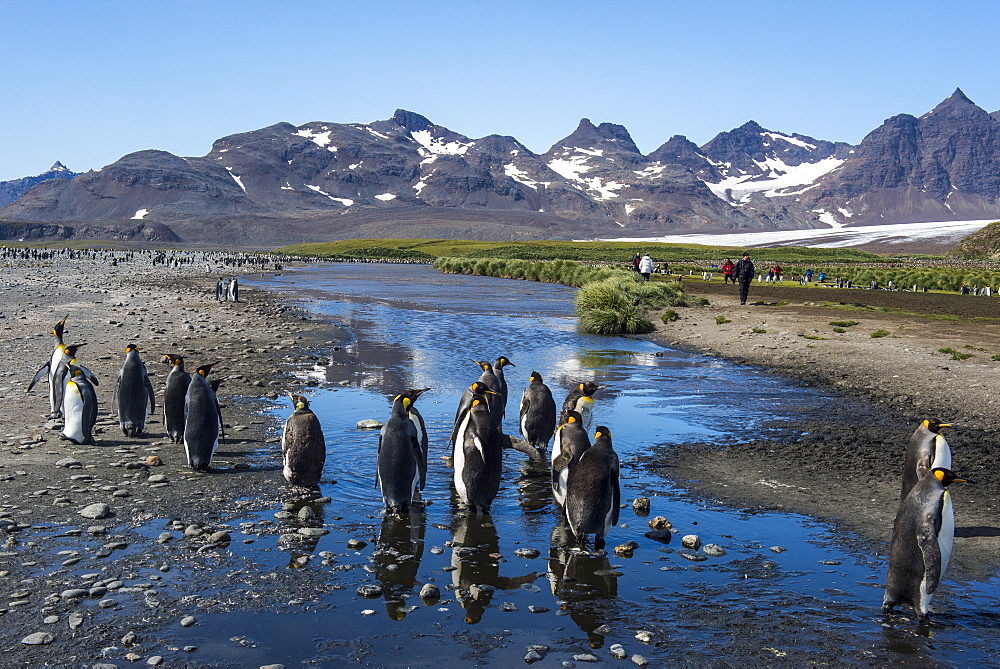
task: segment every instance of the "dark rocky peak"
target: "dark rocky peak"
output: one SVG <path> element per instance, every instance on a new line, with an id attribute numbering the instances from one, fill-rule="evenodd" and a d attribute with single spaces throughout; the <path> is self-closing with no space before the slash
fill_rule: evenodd
<path id="1" fill-rule="evenodd" d="M 993 120 L 989 113 L 978 106 L 970 99 L 964 93 L 960 88 L 956 88 L 954 93 L 937 105 L 934 109 L 920 117 L 921 121 L 929 120 L 936 121 L 944 120 L 949 121 L 980 121 Z"/>
<path id="2" fill-rule="evenodd" d="M 49 169 L 47 172 L 72 172 L 68 168 L 59 161 L 56 161 Z"/>
<path id="3" fill-rule="evenodd" d="M 996 111 L 992 112 L 991 111 L 990 116 L 999 122 L 1000 122 L 1000 110 Z"/>
<path id="4" fill-rule="evenodd" d="M 515 138 L 511 136 L 498 135 L 494 134 L 476 140 L 476 147 L 481 151 L 490 153 L 534 157 L 535 155 Z"/>
<path id="5" fill-rule="evenodd" d="M 393 121 L 410 132 L 428 130 L 435 126 L 427 118 L 417 113 L 401 109 L 397 109 L 392 118 Z"/>
<path id="6" fill-rule="evenodd" d="M 685 163 L 693 158 L 699 160 L 703 163 L 706 162 L 700 151 L 699 147 L 683 135 L 675 135 L 665 143 L 649 154 L 647 157 L 650 161 L 658 161 L 666 163 Z"/>
<path id="7" fill-rule="evenodd" d="M 583 118 L 574 132 L 551 147 L 548 153 L 552 153 L 560 149 L 571 149 L 602 150 L 632 153 L 641 155 L 639 151 L 626 128 L 618 124 L 602 123 L 597 127 L 587 118 Z"/>

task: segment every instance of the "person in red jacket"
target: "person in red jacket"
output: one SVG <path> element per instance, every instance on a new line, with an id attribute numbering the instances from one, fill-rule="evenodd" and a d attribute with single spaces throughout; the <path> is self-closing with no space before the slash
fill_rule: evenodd
<path id="1" fill-rule="evenodd" d="M 733 274 L 736 265 L 728 257 L 721 267 L 723 273 L 724 279 L 724 284 L 728 283 L 731 280 L 735 285 L 736 280 Z"/>

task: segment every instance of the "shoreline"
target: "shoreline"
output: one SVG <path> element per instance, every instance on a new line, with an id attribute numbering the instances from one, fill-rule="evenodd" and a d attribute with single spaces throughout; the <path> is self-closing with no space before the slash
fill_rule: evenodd
<path id="1" fill-rule="evenodd" d="M 657 450 L 662 466 L 649 465 L 691 492 L 742 506 L 791 512 L 834 520 L 874 542 L 878 552 L 887 551 L 899 493 L 899 480 L 908 437 L 924 418 L 939 418 L 954 425 L 943 431 L 953 450 L 954 471 L 976 482 L 953 488 L 956 510 L 956 545 L 952 570 L 969 575 L 993 575 L 1000 566 L 1000 470 L 994 454 L 1000 451 L 1000 439 L 992 419 L 1000 410 L 1000 363 L 989 358 L 1000 351 L 1000 324 L 967 315 L 948 320 L 922 318 L 912 312 L 879 311 L 894 303 L 927 296 L 871 291 L 752 286 L 748 305 L 740 306 L 735 287 L 689 281 L 684 286 L 690 294 L 709 298 L 709 306 L 677 309 L 679 320 L 663 325 L 658 312 L 651 315 L 657 329 L 645 337 L 664 346 L 677 347 L 755 367 L 845 399 L 853 408 L 846 416 L 833 412 L 822 420 L 806 419 L 779 426 L 779 436 L 750 437 L 734 444 L 663 444 Z M 939 315 L 994 307 L 991 299 L 949 295 L 935 297 Z M 953 360 L 939 348 L 950 348 L 975 354 L 964 360 Z M 831 321 L 859 321 L 835 333 Z M 887 336 L 872 338 L 870 332 L 888 330 Z M 822 306 L 820 301 L 842 302 L 846 305 Z M 875 310 L 857 308 L 862 302 Z"/>

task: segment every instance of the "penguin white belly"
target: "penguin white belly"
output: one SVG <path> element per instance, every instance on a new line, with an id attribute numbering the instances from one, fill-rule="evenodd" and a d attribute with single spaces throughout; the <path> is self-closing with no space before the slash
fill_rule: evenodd
<path id="1" fill-rule="evenodd" d="M 457 431 L 456 441 L 453 445 L 453 454 L 454 482 L 459 499 L 465 504 L 468 504 L 468 493 L 464 479 L 464 471 L 466 464 L 464 449 L 465 433 L 469 423 L 469 419 L 471 411 L 467 411 L 465 416 Z"/>
<path id="2" fill-rule="evenodd" d="M 584 396 L 580 398 L 577 402 L 576 410 L 581 416 L 584 429 L 589 429 L 591 422 L 594 402 L 593 398 Z"/>
<path id="3" fill-rule="evenodd" d="M 556 431 L 552 449 L 550 456 L 550 462 L 554 463 L 561 453 L 561 437 L 562 433 L 561 428 Z"/>
<path id="4" fill-rule="evenodd" d="M 560 506 L 564 506 L 567 492 L 569 465 L 568 464 L 558 473 L 556 482 L 553 488 L 553 493 L 556 501 Z"/>
<path id="5" fill-rule="evenodd" d="M 950 447 L 947 441 L 943 435 L 937 434 L 934 441 L 934 457 L 930 469 L 939 468 L 951 469 L 952 461 Z"/>
<path id="6" fill-rule="evenodd" d="M 954 514 L 953 507 L 949 491 L 945 490 L 943 498 L 942 511 L 942 521 L 940 530 L 937 539 L 941 555 L 941 568 L 940 572 L 942 579 L 948 566 L 953 547 L 954 533 Z"/>
<path id="7" fill-rule="evenodd" d="M 63 399 L 63 412 L 65 417 L 63 435 L 74 442 L 80 444 L 85 440 L 83 425 L 84 421 L 84 399 L 75 383 L 71 382 L 67 384 Z"/>

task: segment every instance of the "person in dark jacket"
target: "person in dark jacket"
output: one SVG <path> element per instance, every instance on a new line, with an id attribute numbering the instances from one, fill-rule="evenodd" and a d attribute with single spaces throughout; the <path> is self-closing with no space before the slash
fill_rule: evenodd
<path id="1" fill-rule="evenodd" d="M 749 252 L 745 252 L 742 257 L 736 264 L 734 271 L 734 275 L 739 286 L 740 300 L 740 305 L 745 305 L 747 300 L 750 284 L 754 277 L 755 273 L 755 268 L 750 258 Z"/>

